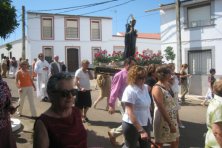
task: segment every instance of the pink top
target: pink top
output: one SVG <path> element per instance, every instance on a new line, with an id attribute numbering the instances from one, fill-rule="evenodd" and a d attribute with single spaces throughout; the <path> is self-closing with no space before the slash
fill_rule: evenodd
<path id="1" fill-rule="evenodd" d="M 128 72 L 125 68 L 123 69 L 119 72 L 115 74 L 112 80 L 111 89 L 110 97 L 109 102 L 109 106 L 114 107 L 115 107 L 115 103 L 118 97 L 121 100 L 123 93 L 127 85 L 127 78 Z"/>

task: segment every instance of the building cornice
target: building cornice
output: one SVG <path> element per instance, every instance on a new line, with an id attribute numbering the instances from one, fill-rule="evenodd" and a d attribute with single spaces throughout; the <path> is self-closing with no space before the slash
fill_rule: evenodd
<path id="1" fill-rule="evenodd" d="M 38 15 L 50 15 L 57 16 L 72 17 L 82 17 L 89 18 L 104 19 L 112 19 L 112 17 L 97 16 L 88 16 L 78 15 L 66 14 L 52 13 L 46 13 L 38 12 L 28 11 L 27 14 Z"/>

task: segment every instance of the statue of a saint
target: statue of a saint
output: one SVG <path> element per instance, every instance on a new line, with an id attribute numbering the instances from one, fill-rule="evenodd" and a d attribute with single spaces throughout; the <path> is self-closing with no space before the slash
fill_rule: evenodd
<path id="1" fill-rule="evenodd" d="M 134 29 L 134 27 L 136 23 L 136 21 L 132 15 L 131 14 L 131 19 L 130 23 L 127 23 L 126 26 L 125 41 L 125 47 L 124 54 L 124 58 L 133 57 L 134 57 L 135 52 L 136 48 L 136 41 L 137 35 L 137 31 L 138 30 Z"/>

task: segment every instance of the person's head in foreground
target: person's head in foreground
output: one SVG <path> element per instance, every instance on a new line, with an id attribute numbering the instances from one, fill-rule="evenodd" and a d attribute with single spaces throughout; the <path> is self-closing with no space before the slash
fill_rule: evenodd
<path id="1" fill-rule="evenodd" d="M 136 85 L 140 86 L 143 85 L 146 79 L 147 75 L 146 69 L 140 66 L 134 65 L 136 66 L 134 66 L 129 70 L 128 75 L 128 84 L 132 85 Z"/>
<path id="2" fill-rule="evenodd" d="M 222 79 L 216 81 L 213 86 L 214 97 L 215 98 L 210 101 L 207 112 L 207 123 L 208 131 L 206 135 L 205 143 L 205 147 L 219 147 L 217 148 L 222 147 Z"/>
<path id="3" fill-rule="evenodd" d="M 73 78 L 69 73 L 57 73 L 49 78 L 47 86 L 47 92 L 51 102 L 51 107 L 36 120 L 34 127 L 33 146 L 34 148 L 53 147 L 70 147 L 87 148 L 87 134 L 82 122 L 81 117 L 81 113 L 77 108 L 73 106 L 74 100 L 77 95 L 77 91 L 74 87 Z"/>
<path id="4" fill-rule="evenodd" d="M 52 103 L 53 108 L 62 109 L 71 108 L 73 104 L 75 98 L 77 94 L 77 90 L 75 89 L 74 88 L 73 77 L 68 73 L 59 73 L 50 77 L 47 86 L 47 92 L 48 96 Z"/>

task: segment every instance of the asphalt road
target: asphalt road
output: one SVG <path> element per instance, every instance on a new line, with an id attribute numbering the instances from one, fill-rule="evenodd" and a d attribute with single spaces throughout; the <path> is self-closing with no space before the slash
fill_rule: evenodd
<path id="1" fill-rule="evenodd" d="M 206 115 L 206 111 L 207 107 L 200 106 L 200 101 L 195 97 L 189 97 L 186 104 L 182 105 L 180 112 L 180 117 L 183 123 L 187 127 L 184 129 L 180 129 L 180 148 L 204 148 L 204 134 L 207 130 L 205 122 Z M 121 123 L 121 116 L 118 112 L 115 114 L 111 115 L 105 110 L 106 106 L 106 100 L 105 98 L 97 105 L 97 109 L 91 108 L 88 114 L 90 121 L 89 123 L 84 123 L 85 127 L 88 132 L 88 147 L 101 148 L 112 148 L 108 138 L 107 132 L 112 128 L 119 126 Z M 26 101 L 24 106 L 23 113 L 26 117 L 18 117 L 15 115 L 12 116 L 20 119 L 22 123 L 22 127 L 14 133 L 15 135 L 18 148 L 32 148 L 32 140 L 33 128 L 34 120 L 28 118 L 30 114 L 28 102 Z M 39 115 L 45 111 L 51 104 L 46 102 L 41 102 L 35 98 L 35 101 L 38 114 Z M 13 98 L 16 101 L 18 97 L 17 89 L 15 86 L 15 79 L 5 79 L 9 86 L 11 90 Z M 98 96 L 99 91 L 95 89 L 95 82 L 94 79 L 91 83 L 92 90 L 92 99 L 95 100 Z M 121 136 L 117 138 L 118 143 L 123 143 L 123 137 Z M 118 148 L 118 146 L 115 147 Z"/>

